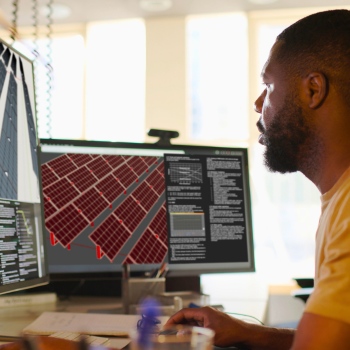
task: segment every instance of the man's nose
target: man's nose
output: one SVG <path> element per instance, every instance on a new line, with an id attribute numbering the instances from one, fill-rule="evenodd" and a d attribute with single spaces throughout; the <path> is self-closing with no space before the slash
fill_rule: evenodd
<path id="1" fill-rule="evenodd" d="M 262 108 L 266 92 L 266 90 L 264 90 L 261 94 L 256 100 L 254 104 L 254 109 L 257 113 L 261 114 L 262 112 Z"/>

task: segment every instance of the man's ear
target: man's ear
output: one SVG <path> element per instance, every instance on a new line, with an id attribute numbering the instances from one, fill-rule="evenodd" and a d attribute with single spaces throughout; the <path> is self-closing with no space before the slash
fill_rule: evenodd
<path id="1" fill-rule="evenodd" d="M 326 77 L 323 73 L 317 72 L 312 72 L 307 75 L 303 80 L 303 86 L 305 94 L 304 97 L 306 97 L 309 108 L 314 109 L 320 107 L 326 98 L 328 93 L 328 81 Z"/>

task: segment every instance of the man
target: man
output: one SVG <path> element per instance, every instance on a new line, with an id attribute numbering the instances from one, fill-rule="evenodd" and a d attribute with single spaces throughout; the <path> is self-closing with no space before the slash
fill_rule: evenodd
<path id="1" fill-rule="evenodd" d="M 307 301 L 303 315 L 296 330 L 288 329 L 278 329 L 244 322 L 208 307 L 197 309 L 183 309 L 171 317 L 167 325 L 183 323 L 198 325 L 211 328 L 215 331 L 215 345 L 220 346 L 238 345 L 250 349 L 350 349 L 350 10 L 333 10 L 313 14 L 291 25 L 278 36 L 262 72 L 262 77 L 265 89 L 255 102 L 255 110 L 261 115 L 257 124 L 260 133 L 259 142 L 266 147 L 264 157 L 266 166 L 272 171 L 284 173 L 300 171 L 316 185 L 321 194 L 322 210 L 316 237 L 316 266 L 314 291 Z"/>

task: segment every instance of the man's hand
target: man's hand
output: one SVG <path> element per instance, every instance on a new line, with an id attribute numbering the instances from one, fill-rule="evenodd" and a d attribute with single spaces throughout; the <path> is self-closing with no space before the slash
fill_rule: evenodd
<path id="1" fill-rule="evenodd" d="M 222 347 L 234 345 L 243 344 L 245 336 L 249 335 L 249 324 L 232 317 L 211 307 L 205 307 L 201 308 L 186 308 L 181 310 L 172 316 L 165 325 L 164 328 L 179 324 L 184 324 L 204 327 L 212 329 L 215 333 L 214 344 Z"/>
<path id="2" fill-rule="evenodd" d="M 293 341 L 294 334 L 294 330 L 288 329 L 279 329 L 251 323 L 248 323 L 230 316 L 211 307 L 204 307 L 202 308 L 186 308 L 181 310 L 172 316 L 170 318 L 163 328 L 165 328 L 179 324 L 199 326 L 212 329 L 215 333 L 214 344 L 221 347 L 236 346 L 252 349 L 258 349 L 279 350 L 290 349 Z"/>

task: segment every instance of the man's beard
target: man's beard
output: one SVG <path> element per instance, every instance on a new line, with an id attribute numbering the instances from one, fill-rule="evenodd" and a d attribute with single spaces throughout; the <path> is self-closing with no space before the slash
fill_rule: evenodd
<path id="1" fill-rule="evenodd" d="M 259 130 L 263 132 L 263 136 L 264 144 L 266 148 L 264 154 L 264 165 L 272 172 L 278 172 L 282 173 L 295 172 L 300 170 L 302 163 L 305 159 L 306 145 L 311 138 L 312 130 L 308 124 L 301 108 L 298 106 L 296 101 L 289 99 L 275 116 L 267 130 L 265 130 L 260 122 L 258 122 Z"/>

